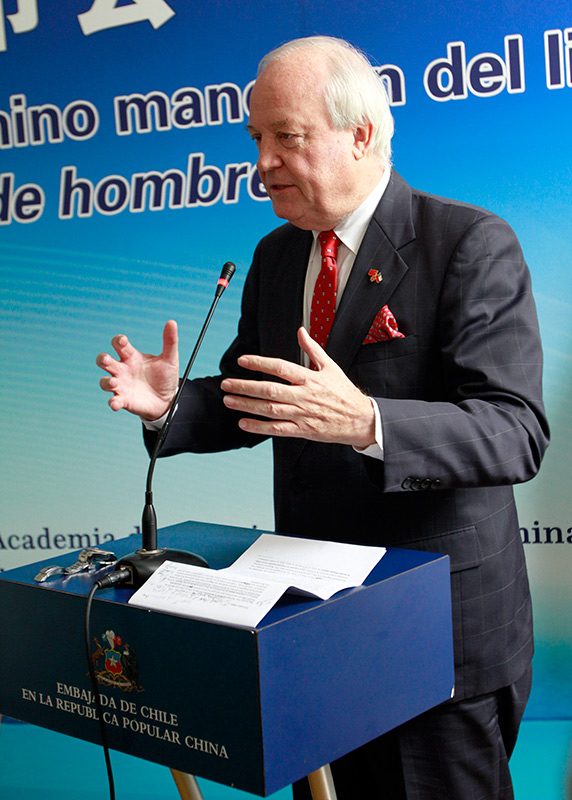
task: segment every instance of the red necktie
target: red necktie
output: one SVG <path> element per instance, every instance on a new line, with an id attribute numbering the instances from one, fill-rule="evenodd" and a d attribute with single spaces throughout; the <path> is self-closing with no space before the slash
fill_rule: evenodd
<path id="1" fill-rule="evenodd" d="M 324 348 L 328 338 L 335 314 L 337 282 L 337 252 L 340 241 L 334 232 L 330 230 L 319 234 L 318 238 L 321 248 L 321 269 L 315 284 L 311 305 L 310 324 L 310 336 L 314 339 Z"/>

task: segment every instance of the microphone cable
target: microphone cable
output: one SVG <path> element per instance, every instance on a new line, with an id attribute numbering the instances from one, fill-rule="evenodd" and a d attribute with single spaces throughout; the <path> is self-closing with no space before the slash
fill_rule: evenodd
<path id="1" fill-rule="evenodd" d="M 84 635 L 86 655 L 90 680 L 95 703 L 100 732 L 101 742 L 103 749 L 107 772 L 110 800 L 115 800 L 115 788 L 112 767 L 110 757 L 107 731 L 103 715 L 103 709 L 99 687 L 95 673 L 95 669 L 91 654 L 90 637 L 91 609 L 94 596 L 98 590 L 123 583 L 131 578 L 130 569 L 122 568 L 103 577 L 95 582 L 88 594 L 84 617 Z"/>

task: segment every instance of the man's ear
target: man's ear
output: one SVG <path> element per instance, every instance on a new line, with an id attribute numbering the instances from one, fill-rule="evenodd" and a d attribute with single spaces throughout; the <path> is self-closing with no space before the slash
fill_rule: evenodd
<path id="1" fill-rule="evenodd" d="M 362 158 L 368 154 L 370 147 L 373 134 L 373 126 L 371 122 L 366 122 L 359 125 L 354 129 L 354 140 L 353 149 L 354 157 L 358 160 Z"/>

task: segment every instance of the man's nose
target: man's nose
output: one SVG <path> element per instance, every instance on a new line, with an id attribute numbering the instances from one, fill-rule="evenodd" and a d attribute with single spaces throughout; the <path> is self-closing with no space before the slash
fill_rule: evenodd
<path id="1" fill-rule="evenodd" d="M 275 169 L 282 165 L 283 162 L 278 152 L 277 147 L 275 142 L 267 140 L 266 141 L 260 140 L 259 145 L 259 150 L 257 162 L 257 167 L 260 172 L 267 172 L 268 170 Z"/>

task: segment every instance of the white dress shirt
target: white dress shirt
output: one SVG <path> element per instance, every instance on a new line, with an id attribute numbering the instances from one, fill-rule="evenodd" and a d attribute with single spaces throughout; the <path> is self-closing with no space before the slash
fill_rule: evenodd
<path id="1" fill-rule="evenodd" d="M 361 205 L 337 226 L 333 229 L 340 240 L 337 257 L 337 285 L 336 308 L 339 304 L 360 246 L 375 211 L 388 185 L 391 171 L 387 167 L 380 181 L 370 195 L 363 201 Z M 321 250 L 317 237 L 321 231 L 313 231 L 314 241 L 310 254 L 306 276 L 304 295 L 303 324 L 309 330 L 311 303 L 315 283 L 321 268 Z"/>
<path id="2" fill-rule="evenodd" d="M 389 183 L 391 170 L 386 168 L 380 181 L 370 195 L 363 201 L 361 205 L 337 226 L 333 229 L 340 240 L 337 257 L 337 282 L 336 305 L 337 309 L 361 244 L 374 213 Z M 313 231 L 314 240 L 309 259 L 304 292 L 303 324 L 306 329 L 310 331 L 310 313 L 314 286 L 321 268 L 321 250 L 317 237 L 321 231 Z M 364 449 L 354 448 L 357 452 L 382 460 L 384 456 L 383 449 L 383 431 L 378 404 L 370 398 L 375 416 L 375 444 Z M 309 357 L 302 352 L 302 363 L 309 367 Z"/>

